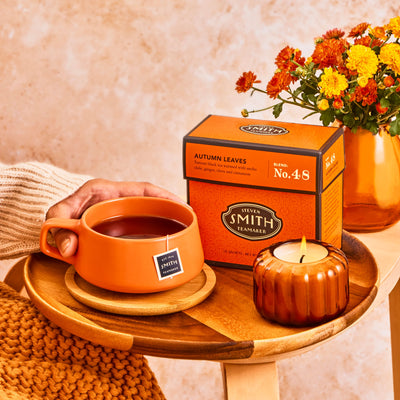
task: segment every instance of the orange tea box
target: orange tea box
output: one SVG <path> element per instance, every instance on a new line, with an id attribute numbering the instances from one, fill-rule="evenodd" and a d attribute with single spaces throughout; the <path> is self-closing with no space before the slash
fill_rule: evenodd
<path id="1" fill-rule="evenodd" d="M 274 243 L 302 237 L 321 240 L 341 248 L 342 224 L 344 149 L 343 133 L 341 129 L 301 124 L 217 116 L 211 114 L 183 138 L 184 177 L 187 181 L 188 202 L 192 206 L 198 217 L 206 261 L 212 265 L 250 269 L 258 252 Z"/>

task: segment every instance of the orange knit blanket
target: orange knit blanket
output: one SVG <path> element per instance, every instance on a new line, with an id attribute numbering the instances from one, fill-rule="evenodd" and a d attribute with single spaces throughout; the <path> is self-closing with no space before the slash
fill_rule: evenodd
<path id="1" fill-rule="evenodd" d="M 35 399 L 39 400 L 55 399 L 59 400 L 70 399 L 149 399 L 162 400 L 164 397 L 146 360 L 143 356 L 103 347 L 79 338 L 57 327 L 43 316 L 28 299 L 24 298 L 4 283 L 0 281 L 0 399 Z"/>

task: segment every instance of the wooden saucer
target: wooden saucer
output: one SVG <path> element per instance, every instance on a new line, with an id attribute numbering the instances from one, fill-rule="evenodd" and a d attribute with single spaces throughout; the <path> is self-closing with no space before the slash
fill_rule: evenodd
<path id="1" fill-rule="evenodd" d="M 116 292 L 97 287 L 86 281 L 76 272 L 74 267 L 70 266 L 66 272 L 65 277 L 65 283 L 68 290 L 75 299 L 84 304 L 101 311 L 123 315 L 147 316 L 168 314 L 184 310 L 198 304 L 207 298 L 213 290 L 216 283 L 216 277 L 214 272 L 208 265 L 204 264 L 202 272 L 190 281 L 176 288 L 161 292 L 144 294 L 136 294 Z"/>

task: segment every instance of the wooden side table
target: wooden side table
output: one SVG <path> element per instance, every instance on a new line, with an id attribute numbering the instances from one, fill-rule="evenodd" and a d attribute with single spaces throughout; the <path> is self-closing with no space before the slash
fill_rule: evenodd
<path id="1" fill-rule="evenodd" d="M 379 268 L 380 278 L 379 290 L 376 298 L 373 303 L 372 307 L 380 303 L 389 295 L 389 309 L 390 315 L 391 337 L 392 364 L 393 374 L 394 400 L 400 400 L 400 280 L 400 221 L 397 224 L 386 230 L 380 232 L 363 234 L 356 234 L 357 238 L 363 242 L 373 253 Z"/>
<path id="2" fill-rule="evenodd" d="M 61 327 L 75 334 L 98 343 L 120 349 L 135 351 L 146 355 L 184 359 L 213 360 L 221 363 L 224 376 L 226 399 L 232 400 L 241 399 L 279 399 L 279 391 L 276 361 L 307 351 L 340 333 L 357 321 L 373 306 L 389 295 L 400 276 L 400 251 L 396 241 L 400 236 L 400 223 L 383 232 L 359 236 L 374 253 L 374 257 L 365 245 L 353 236 L 345 233 L 344 250 L 350 261 L 350 303 L 344 314 L 338 318 L 322 325 L 308 328 L 285 327 L 265 320 L 257 313 L 252 300 L 252 272 L 247 271 L 214 267 L 217 283 L 213 292 L 204 302 L 187 310 L 166 315 L 139 317 L 110 314 L 90 308 L 75 300 L 65 287 L 64 280 L 68 265 L 40 254 L 33 255 L 26 261 L 24 273 L 27 292 L 36 305 L 48 318 Z M 396 287 L 390 296 L 391 314 L 397 313 L 400 306 L 400 289 Z M 393 345 L 394 352 L 399 346 L 399 326 L 392 325 Z M 394 379 L 400 382 L 399 357 L 394 359 Z M 396 396 L 400 395 L 396 386 Z"/>

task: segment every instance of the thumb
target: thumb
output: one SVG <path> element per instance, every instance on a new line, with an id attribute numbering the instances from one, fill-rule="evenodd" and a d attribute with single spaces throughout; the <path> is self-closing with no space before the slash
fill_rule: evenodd
<path id="1" fill-rule="evenodd" d="M 56 244 L 56 245 L 60 252 L 63 257 L 69 257 L 74 255 L 77 249 L 78 245 L 78 239 L 77 235 L 73 232 L 68 230 L 63 229 L 59 229 L 52 233 Z"/>

